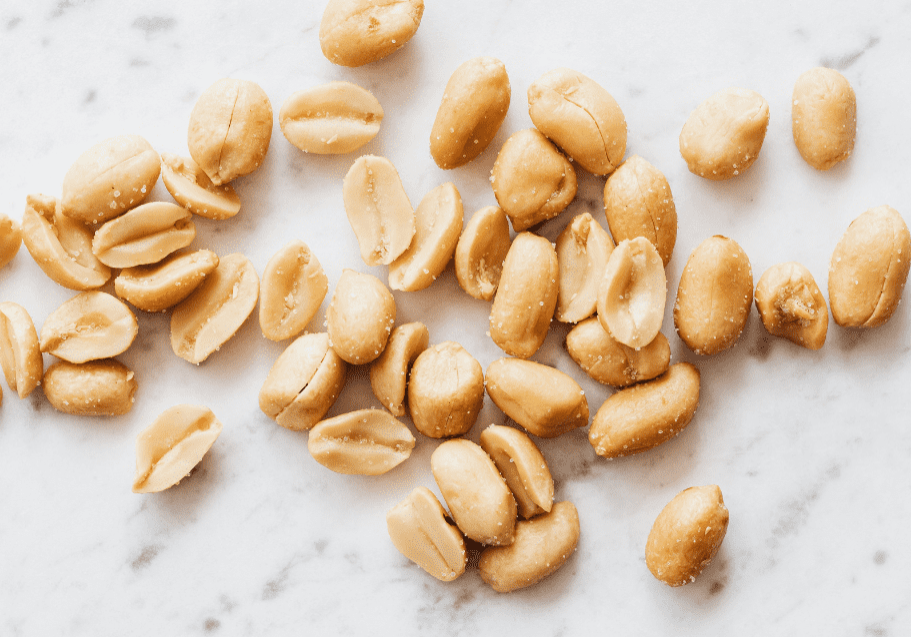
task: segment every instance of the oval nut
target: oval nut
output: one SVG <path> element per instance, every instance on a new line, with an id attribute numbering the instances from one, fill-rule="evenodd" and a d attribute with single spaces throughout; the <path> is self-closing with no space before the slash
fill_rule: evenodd
<path id="1" fill-rule="evenodd" d="M 345 414 L 319 422 L 309 432 L 308 449 L 315 460 L 336 473 L 376 476 L 386 473 L 406 460 L 415 446 L 415 439 L 405 425 L 383 410 L 367 409 Z"/>

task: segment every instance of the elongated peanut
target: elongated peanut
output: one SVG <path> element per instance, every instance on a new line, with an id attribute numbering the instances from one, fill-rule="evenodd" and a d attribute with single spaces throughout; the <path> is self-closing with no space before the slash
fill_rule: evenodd
<path id="1" fill-rule="evenodd" d="M 116 356 L 130 347 L 138 332 L 137 319 L 125 304 L 109 294 L 96 291 L 89 291 L 80 294 L 65 302 L 46 319 L 41 330 L 40 341 L 41 351 L 51 354 L 72 363 L 80 363 Z"/>
<path id="2" fill-rule="evenodd" d="M 175 253 L 157 264 L 138 266 L 122 270 L 114 282 L 116 294 L 141 310 L 149 312 L 160 312 L 176 305 L 188 297 L 217 267 L 219 263 L 218 255 L 206 249 L 190 253 Z"/>
<path id="3" fill-rule="evenodd" d="M 476 299 L 490 301 L 494 296 L 500 279 L 505 258 L 511 244 L 508 219 L 503 211 L 497 206 L 488 206 L 476 212 L 464 229 L 457 243 L 454 260 L 454 268 L 459 285 L 467 293 Z"/>
<path id="4" fill-rule="evenodd" d="M 393 2 L 379 2 L 375 0 L 330 0 L 325 8 L 320 25 L 319 34 L 320 46 L 325 57 L 335 64 L 351 67 L 361 66 L 385 57 L 402 47 L 416 32 L 420 24 L 424 8 L 424 0 L 405 0 Z"/>
<path id="5" fill-rule="evenodd" d="M 408 384 L 408 399 L 410 415 L 417 430 L 430 437 L 437 438 L 461 435 L 467 433 L 476 421 L 482 407 L 484 394 L 484 378 L 482 366 L 458 343 L 448 341 L 433 346 L 423 351 L 415 360 Z"/>
<path id="6" fill-rule="evenodd" d="M 560 322 L 576 323 L 594 314 L 597 304 L 598 292 L 608 260 L 615 246 L 608 233 L 588 213 L 584 213 L 574 218 L 559 235 L 556 244 L 556 249 L 559 265 L 559 293 L 555 316 Z"/>
<path id="7" fill-rule="evenodd" d="M 306 244 L 298 240 L 287 244 L 273 256 L 267 264 L 262 276 L 259 321 L 263 335 L 271 340 L 278 341 L 294 337 L 303 331 L 316 314 L 328 291 L 328 280 L 319 261 Z"/>
<path id="8" fill-rule="evenodd" d="M 22 242 L 22 233 L 20 224 L 3 214 L 0 214 L 0 269 L 6 265 L 14 258 L 18 251 Z"/>
<path id="9" fill-rule="evenodd" d="M 279 122 L 282 132 L 289 142 L 304 152 L 319 154 L 342 154 L 351 152 L 366 144 L 378 134 L 384 114 L 382 107 L 375 97 L 367 90 L 349 82 L 336 81 L 295 92 L 283 104 L 279 114 Z"/>
<path id="10" fill-rule="evenodd" d="M 792 131 L 795 144 L 803 159 L 817 170 L 827 170 L 849 157 L 854 148 L 856 129 L 856 96 L 848 80 L 840 73 L 832 69 L 818 67 L 803 73 L 795 83 L 792 98 Z"/>
<path id="11" fill-rule="evenodd" d="M 670 344 L 661 332 L 647 346 L 638 349 L 629 347 L 615 340 L 602 326 L 595 316 L 580 323 L 566 335 L 566 349 L 574 361 L 593 379 L 601 383 L 617 387 L 625 387 L 641 381 L 652 379 L 667 371 L 670 361 Z"/>
<path id="12" fill-rule="evenodd" d="M 31 318 L 25 308 L 13 302 L 1 302 L 0 307 L 0 361 L 8 386 L 22 398 L 27 397 L 41 381 L 44 369 L 37 333 Z"/>
<path id="13" fill-rule="evenodd" d="M 190 244 L 195 237 L 196 231 L 189 211 L 174 204 L 159 202 L 152 202 L 140 206 L 117 218 L 107 222 L 95 233 L 92 244 L 92 251 L 101 262 L 111 267 L 126 268 L 142 265 L 157 263 L 172 253 Z"/>
<path id="14" fill-rule="evenodd" d="M 326 313 L 326 322 L 331 346 L 342 359 L 351 364 L 365 364 L 376 360 L 385 348 L 395 321 L 396 305 L 391 293 L 376 277 L 345 269 L 337 285 Z"/>
<path id="15" fill-rule="evenodd" d="M 373 409 L 364 409 L 321 421 L 309 431 L 308 450 L 317 462 L 338 473 L 375 476 L 386 473 L 406 460 L 415 446 L 415 439 L 407 427 L 386 411 Z"/>
<path id="16" fill-rule="evenodd" d="M 419 322 L 414 322 L 398 326 L 392 332 L 388 343 L 381 356 L 370 365 L 370 381 L 373 392 L 382 405 L 395 416 L 404 416 L 406 411 L 404 407 L 409 369 L 420 353 L 427 349 L 429 341 L 429 332 L 425 325 Z"/>
<path id="17" fill-rule="evenodd" d="M 828 309 L 824 298 L 811 273 L 796 261 L 772 266 L 760 278 L 757 284 L 754 296 L 756 307 L 764 326 L 770 334 L 783 337 L 797 344 L 812 350 L 819 350 L 825 342 L 828 324 Z"/>
<path id="18" fill-rule="evenodd" d="M 490 425 L 480 435 L 480 446 L 492 459 L 515 497 L 520 515 L 526 519 L 551 510 L 553 504 L 554 482 L 543 456 L 538 448 L 527 435 L 514 428 L 497 425 Z"/>
<path id="19" fill-rule="evenodd" d="M 241 202 L 231 184 L 214 185 L 204 170 L 191 158 L 183 157 L 168 153 L 162 153 L 161 158 L 162 172 L 162 181 L 169 192 L 178 203 L 194 214 L 209 219 L 222 220 L 235 216 L 240 210 Z"/>
<path id="20" fill-rule="evenodd" d="M 73 415 L 88 416 L 113 416 L 126 414 L 132 409 L 137 383 L 133 372 L 115 359 L 105 359 L 76 365 L 63 360 L 51 365 L 44 374 L 42 385 L 45 396 L 54 408 L 61 412 Z"/>

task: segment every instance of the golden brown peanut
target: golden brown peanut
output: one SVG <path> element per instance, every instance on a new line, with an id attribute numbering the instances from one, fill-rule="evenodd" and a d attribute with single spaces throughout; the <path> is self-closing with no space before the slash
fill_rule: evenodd
<path id="1" fill-rule="evenodd" d="M 580 528 L 577 509 L 572 503 L 565 501 L 554 505 L 550 512 L 530 520 L 517 521 L 515 532 L 515 540 L 510 546 L 486 548 L 481 554 L 479 566 L 481 578 L 497 592 L 508 592 L 533 585 L 558 570 L 573 553 L 578 543 Z"/>
<path id="2" fill-rule="evenodd" d="M 512 544 L 517 512 L 516 503 L 507 485 L 491 459 L 477 444 L 465 439 L 454 439 L 442 443 L 431 455 L 431 470 L 455 522 L 465 536 L 483 544 L 496 545 Z"/>
<path id="3" fill-rule="evenodd" d="M 273 122 L 272 107 L 267 95 L 259 85 L 250 81 L 226 78 L 215 82 L 201 94 L 192 111 L 188 129 L 188 147 L 191 157 L 208 176 L 214 185 L 221 186 L 240 176 L 253 172 L 262 162 L 269 148 Z"/>
<path id="4" fill-rule="evenodd" d="M 31 318 L 23 307 L 13 302 L 1 302 L 0 307 L 0 364 L 9 387 L 22 398 L 27 397 L 41 381 L 44 369 L 37 333 Z"/>
<path id="5" fill-rule="evenodd" d="M 792 99 L 792 131 L 795 144 L 803 159 L 817 170 L 827 170 L 849 157 L 854 148 L 856 129 L 856 98 L 853 88 L 843 75 L 832 69 L 817 67 L 802 74 L 795 84 Z"/>
<path id="6" fill-rule="evenodd" d="M 0 214 L 0 269 L 6 265 L 14 258 L 18 251 L 22 242 L 22 233 L 20 224 L 3 214 Z"/>
<path id="7" fill-rule="evenodd" d="M 443 169 L 452 169 L 470 162 L 484 151 L 497 133 L 507 113 L 511 96 L 511 88 L 504 64 L 494 57 L 477 57 L 462 63 L 454 72 L 447 83 L 430 135 L 430 152 L 437 165 Z"/>
<path id="8" fill-rule="evenodd" d="M 624 116 L 615 99 L 601 86 L 583 74 L 570 69 L 559 68 L 546 73 L 529 86 L 528 92 L 529 114 L 536 128 L 560 147 L 586 170 L 596 175 L 605 175 L 614 171 L 622 160 L 626 150 L 627 128 Z"/>
<path id="9" fill-rule="evenodd" d="M 529 357 L 537 351 L 544 342 L 557 304 L 559 271 L 557 255 L 553 245 L 547 239 L 524 231 L 515 237 L 504 261 L 499 285 L 491 308 L 490 321 L 490 334 L 493 341 L 508 354 L 525 358 Z"/>
<path id="10" fill-rule="evenodd" d="M 138 266 L 122 270 L 114 282 L 116 294 L 141 310 L 149 312 L 160 312 L 176 305 L 189 296 L 220 263 L 216 254 L 209 250 L 200 250 L 194 252 L 173 254 L 157 264 Z"/>
<path id="11" fill-rule="evenodd" d="M 107 139 L 95 145 L 80 156 L 68 170 L 63 180 L 61 201 L 63 214 L 84 223 L 99 223 L 113 218 L 140 204 L 147 196 L 157 181 L 161 170 L 160 158 L 148 141 L 138 135 L 127 135 Z"/>
<path id="12" fill-rule="evenodd" d="M 908 227 L 900 214 L 890 206 L 879 206 L 865 212 L 852 222 L 836 247 L 830 263 L 828 285 L 829 300 L 834 321 L 842 327 L 875 327 L 888 321 L 898 306 L 911 264 L 911 238 Z"/>
<path id="13" fill-rule="evenodd" d="M 686 264 L 679 283 L 674 311 L 674 324 L 679 337 L 694 353 L 709 355 L 717 353 L 735 344 L 746 324 L 753 298 L 753 281 L 749 258 L 735 241 L 717 234 L 707 239 L 694 250 Z"/>
<path id="14" fill-rule="evenodd" d="M 294 430 L 308 430 L 321 420 L 333 405 L 345 384 L 348 365 L 329 347 L 329 336 L 323 332 L 304 335 L 293 341 L 277 359 L 263 384 L 259 394 L 260 409 L 281 426 Z"/>
<path id="15" fill-rule="evenodd" d="M 812 350 L 819 350 L 825 342 L 828 324 L 828 309 L 824 298 L 811 273 L 799 263 L 791 262 L 774 265 L 759 278 L 754 297 L 757 310 L 765 327 L 770 334 L 783 337 L 797 344 Z"/>
<path id="16" fill-rule="evenodd" d="M 73 363 L 81 363 L 115 356 L 127 350 L 139 332 L 136 318 L 125 304 L 109 294 L 95 291 L 81 293 L 65 302 L 46 319 L 41 330 L 40 341 L 41 351 Z"/>
<path id="17" fill-rule="evenodd" d="M 601 325 L 595 316 L 578 324 L 566 336 L 566 349 L 574 361 L 593 379 L 601 383 L 617 387 L 625 387 L 635 383 L 654 378 L 667 371 L 670 363 L 670 346 L 666 337 L 660 332 L 647 346 L 637 349 L 628 347 L 616 341 Z"/>
<path id="18" fill-rule="evenodd" d="M 162 181 L 169 192 L 178 203 L 196 215 L 209 219 L 222 220 L 235 216 L 240 211 L 241 201 L 231 185 L 225 184 L 218 186 L 212 183 L 208 176 L 192 158 L 182 157 L 168 153 L 161 153 Z"/>
<path id="19" fill-rule="evenodd" d="M 566 208 L 575 196 L 577 189 L 577 177 L 572 163 L 541 133 L 533 128 L 514 133 L 501 148 L 492 170 L 491 181 L 498 204 L 509 218 L 515 231 L 520 232 L 556 216 Z"/>
<path id="20" fill-rule="evenodd" d="M 126 414 L 132 409 L 137 383 L 131 370 L 114 359 L 107 359 L 79 364 L 60 361 L 51 365 L 44 374 L 42 386 L 46 397 L 53 407 L 61 412 L 73 415 L 88 416 L 114 416 Z"/>
<path id="21" fill-rule="evenodd" d="M 680 134 L 679 145 L 681 154 L 693 174 L 712 180 L 725 180 L 742 173 L 752 165 L 761 150 L 769 120 L 769 105 L 756 91 L 738 88 L 729 88 L 718 92 L 704 101 L 691 113 Z"/>
<path id="22" fill-rule="evenodd" d="M 98 288 L 105 284 L 111 276 L 111 270 L 97 259 L 92 252 L 93 231 L 80 222 L 65 216 L 57 199 L 43 195 L 28 195 L 22 222 L 23 241 L 31 256 L 48 277 L 63 287 L 80 291 Z"/>
<path id="23" fill-rule="evenodd" d="M 724 504 L 720 488 L 716 484 L 699 487 L 691 487 L 678 494 L 659 514 L 649 534 L 645 550 L 646 563 L 653 576 L 670 586 L 675 587 L 692 582 L 714 558 L 725 536 L 729 520 L 729 512 Z"/>
<path id="24" fill-rule="evenodd" d="M 645 237 L 656 247 L 666 268 L 671 258 L 676 241 L 677 231 L 677 213 L 667 179 L 658 169 L 641 157 L 634 155 L 628 159 L 608 178 L 603 190 L 605 214 L 613 238 L 618 242 L 637 237 Z"/>
<path id="25" fill-rule="evenodd" d="M 554 482 L 543 456 L 538 448 L 526 434 L 514 428 L 496 425 L 490 425 L 480 435 L 480 446 L 491 457 L 516 499 L 519 513 L 526 519 L 551 510 L 553 504 Z"/>
<path id="26" fill-rule="evenodd" d="M 659 333 L 663 319 L 667 292 L 666 278 L 661 258 L 654 246 L 644 236 L 621 241 L 608 259 L 598 292 L 597 305 L 598 318 L 602 326 L 617 341 L 629 347 L 640 348 L 647 346 Z"/>
<path id="27" fill-rule="evenodd" d="M 555 316 L 560 322 L 576 323 L 594 314 L 597 304 L 598 292 L 608 260 L 614 248 L 613 242 L 608 234 L 592 217 L 589 213 L 584 213 L 574 218 L 559 235 L 556 244 L 556 249 L 559 265 L 559 293 Z"/>
<path id="28" fill-rule="evenodd" d="M 137 439 L 136 473 L 132 490 L 136 493 L 150 493 L 163 491 L 177 484 L 196 467 L 217 439 L 223 427 L 212 411 L 206 407 L 193 405 L 178 405 L 165 411 L 147 428 L 140 433 Z"/>
<path id="29" fill-rule="evenodd" d="M 376 360 L 384 350 L 395 322 L 396 312 L 395 300 L 389 290 L 374 276 L 344 269 L 326 313 L 326 323 L 331 346 L 342 359 L 351 364 L 365 364 Z"/>
<path id="30" fill-rule="evenodd" d="M 125 268 L 157 263 L 172 253 L 190 244 L 196 236 L 196 230 L 188 210 L 174 204 L 159 202 L 151 202 L 140 206 L 106 223 L 96 231 L 92 244 L 92 250 L 98 260 L 110 267 Z"/>
<path id="31" fill-rule="evenodd" d="M 315 460 L 336 473 L 374 476 L 386 473 L 406 460 L 415 446 L 415 439 L 407 427 L 384 410 L 362 409 L 319 422 L 309 432 L 308 449 Z"/>
<path id="32" fill-rule="evenodd" d="M 446 520 L 445 512 L 433 493 L 425 487 L 416 487 L 408 497 L 390 510 L 386 515 L 388 533 L 394 545 L 401 553 L 431 575 L 442 581 L 452 581 L 464 572 L 467 562 L 467 556 L 464 540 L 460 531 Z"/>
<path id="33" fill-rule="evenodd" d="M 395 168 L 386 158 L 369 155 L 357 159 L 346 175 L 343 184 L 343 199 L 347 216 L 358 241 L 362 258 L 367 265 L 389 265 L 409 247 L 415 234 L 416 228 L 415 214 Z"/>
<path id="34" fill-rule="evenodd" d="M 395 416 L 403 416 L 406 412 L 405 405 L 408 371 L 420 353 L 427 349 L 429 341 L 429 332 L 425 325 L 419 322 L 403 324 L 393 330 L 388 343 L 382 354 L 370 367 L 370 381 L 373 392 L 382 405 Z"/>
<path id="35" fill-rule="evenodd" d="M 320 46 L 325 57 L 334 64 L 351 67 L 357 67 L 384 58 L 402 47 L 416 32 L 420 24 L 424 8 L 424 0 L 329 0 L 322 17 L 319 32 Z"/>
<path id="36" fill-rule="evenodd" d="M 458 343 L 447 341 L 424 350 L 415 360 L 407 387 L 410 416 L 417 430 L 425 435 L 434 438 L 457 436 L 467 433 L 475 422 L 482 407 L 484 394 L 484 376 L 482 366 Z"/>
<path id="37" fill-rule="evenodd" d="M 504 212 L 498 206 L 488 206 L 476 212 L 462 232 L 455 249 L 454 266 L 457 279 L 461 288 L 473 298 L 488 301 L 492 299 L 499 283 L 505 258 L 511 244 L 508 220 Z"/>
<path id="38" fill-rule="evenodd" d="M 328 280 L 318 259 L 302 241 L 296 240 L 287 244 L 274 255 L 267 264 L 262 277 L 259 322 L 264 336 L 274 342 L 294 337 L 303 331 L 316 314 L 328 291 Z"/>
<path id="39" fill-rule="evenodd" d="M 463 224 L 463 207 L 460 195 L 453 183 L 449 182 L 432 190 L 424 197 L 415 211 L 416 229 L 411 245 L 389 267 L 389 285 L 393 290 L 416 291 L 429 287 L 443 271 L 452 258 Z"/>
<path id="40" fill-rule="evenodd" d="M 295 92 L 283 104 L 279 114 L 279 123 L 283 134 L 289 142 L 304 152 L 319 154 L 342 154 L 352 152 L 372 140 L 379 132 L 384 112 L 379 102 L 369 91 L 349 82 L 336 81 Z"/>
<path id="41" fill-rule="evenodd" d="M 606 458 L 621 457 L 647 451 L 677 435 L 689 424 L 698 406 L 700 381 L 699 371 L 690 363 L 679 363 L 670 367 L 666 373 L 653 380 L 617 391 L 604 402 L 594 417 L 589 433 L 589 441 L 597 454 Z"/>
<path id="42" fill-rule="evenodd" d="M 252 263 L 240 253 L 234 253 L 221 258 L 217 267 L 196 290 L 173 310 L 170 325 L 172 350 L 181 358 L 197 365 L 218 349 L 233 336 L 250 315 L 255 307 L 259 292 L 259 281 Z"/>
<path id="43" fill-rule="evenodd" d="M 551 438 L 588 424 L 589 412 L 587 400 L 581 387 L 568 375 L 552 367 L 538 363 L 514 358 L 501 358 L 488 365 L 485 377 L 486 390 L 495 404 L 510 418 L 536 436 Z"/>

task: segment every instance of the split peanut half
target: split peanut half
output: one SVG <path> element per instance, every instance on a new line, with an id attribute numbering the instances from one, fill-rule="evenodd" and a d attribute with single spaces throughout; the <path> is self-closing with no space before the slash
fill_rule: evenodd
<path id="1" fill-rule="evenodd" d="M 386 473 L 406 460 L 415 446 L 415 439 L 407 427 L 386 411 L 374 409 L 364 409 L 321 421 L 309 431 L 308 449 L 315 460 L 336 473 L 374 476 Z"/>
<path id="2" fill-rule="evenodd" d="M 1 302 L 0 307 L 0 365 L 10 389 L 16 391 L 20 398 L 25 398 L 40 384 L 44 370 L 43 360 L 39 345 L 38 336 L 31 318 L 25 308 L 13 302 Z"/>
<path id="3" fill-rule="evenodd" d="M 381 356 L 370 365 L 370 380 L 373 393 L 383 406 L 395 416 L 402 416 L 406 414 L 405 403 L 409 369 L 417 358 L 427 348 L 429 341 L 429 331 L 421 322 L 413 322 L 398 326 L 392 332 L 388 343 Z"/>
<path id="4" fill-rule="evenodd" d="M 119 297 L 129 302 L 139 309 L 148 312 L 159 312 L 173 307 L 188 297 L 218 266 L 219 260 L 214 252 L 207 250 L 200 250 L 195 252 L 173 254 L 157 264 L 137 266 L 131 268 L 123 269 L 114 281 L 115 291 Z"/>
<path id="5" fill-rule="evenodd" d="M 241 205 L 240 199 L 230 184 L 216 186 L 193 159 L 163 152 L 161 156 L 162 172 L 162 180 L 166 188 L 178 203 L 194 214 L 208 219 L 221 220 L 233 217 L 239 212 Z"/>
<path id="6" fill-rule="evenodd" d="M 279 250 L 268 262 L 262 275 L 259 320 L 264 337 L 277 341 L 294 337 L 301 333 L 317 313 L 328 291 L 328 280 L 319 261 L 303 241 L 292 241 Z"/>
<path id="7" fill-rule="evenodd" d="M 349 82 L 336 81 L 295 92 L 283 104 L 279 114 L 279 122 L 282 132 L 288 141 L 304 152 L 319 154 L 342 154 L 352 152 L 372 140 L 379 132 L 384 112 L 379 102 L 369 91 Z"/>
<path id="8" fill-rule="evenodd" d="M 22 233 L 20 224 L 10 218 L 4 214 L 0 214 L 0 268 L 6 266 L 17 254 L 22 242 Z"/>
<path id="9" fill-rule="evenodd" d="M 556 249 L 559 265 L 559 293 L 555 316 L 561 322 L 576 323 L 587 318 L 596 312 L 598 293 L 608 260 L 615 247 L 609 235 L 589 213 L 584 213 L 574 218 L 559 235 L 556 242 Z"/>
<path id="10" fill-rule="evenodd" d="M 551 510 L 553 504 L 554 482 L 543 456 L 538 448 L 527 435 L 514 428 L 497 425 L 490 425 L 480 435 L 480 446 L 491 457 L 516 499 L 519 514 L 526 519 Z"/>
<path id="11" fill-rule="evenodd" d="M 157 263 L 172 253 L 190 244 L 196 236 L 196 230 L 188 210 L 174 204 L 159 202 L 152 202 L 140 206 L 115 219 L 107 222 L 96 232 L 92 242 L 92 251 L 101 262 L 110 267 L 124 268 Z"/>
<path id="12" fill-rule="evenodd" d="M 497 206 L 488 206 L 476 212 L 464 229 L 457 243 L 454 260 L 454 268 L 459 285 L 468 294 L 476 299 L 488 301 L 494 297 L 501 275 L 505 258 L 511 244 L 508 219 L 503 211 Z"/>
<path id="13" fill-rule="evenodd" d="M 127 350 L 134 340 L 138 332 L 137 319 L 125 304 L 109 294 L 96 291 L 89 291 L 80 294 L 65 302 L 46 319 L 41 330 L 40 341 L 41 351 L 73 363 L 81 363 L 115 356 Z"/>

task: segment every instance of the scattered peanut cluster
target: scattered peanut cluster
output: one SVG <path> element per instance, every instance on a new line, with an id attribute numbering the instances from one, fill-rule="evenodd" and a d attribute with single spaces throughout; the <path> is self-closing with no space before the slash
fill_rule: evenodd
<path id="1" fill-rule="evenodd" d="M 345 270 L 332 293 L 323 333 L 303 333 L 329 292 L 328 280 L 315 254 L 301 241 L 291 241 L 270 260 L 260 280 L 251 262 L 241 254 L 219 256 L 206 249 L 181 253 L 196 237 L 192 215 L 229 220 L 242 205 L 230 182 L 257 169 L 268 151 L 273 123 L 272 105 L 260 86 L 245 80 L 221 79 L 202 93 L 189 118 L 187 157 L 158 153 L 136 134 L 104 140 L 78 158 L 64 177 L 60 197 L 28 195 L 21 226 L 0 215 L 0 268 L 15 256 L 21 242 L 51 280 L 79 293 L 46 318 L 39 336 L 25 308 L 0 302 L 0 361 L 9 386 L 23 399 L 40 384 L 54 408 L 74 415 L 117 415 L 130 411 L 137 384 L 132 372 L 113 358 L 127 350 L 138 333 L 137 318 L 123 301 L 99 290 L 113 276 L 116 295 L 146 313 L 171 310 L 171 346 L 177 356 L 198 365 L 236 333 L 258 304 L 262 334 L 273 341 L 294 339 L 276 361 L 259 392 L 260 409 L 284 428 L 309 431 L 308 449 L 316 461 L 338 473 L 380 475 L 407 460 L 417 441 L 400 417 L 408 414 L 421 436 L 447 439 L 431 454 L 431 470 L 449 509 L 448 515 L 431 491 L 420 486 L 386 515 L 390 538 L 402 553 L 438 579 L 450 582 L 466 570 L 466 538 L 485 546 L 480 557 L 481 578 L 499 592 L 532 585 L 559 568 L 574 551 L 579 537 L 579 515 L 572 502 L 554 502 L 554 484 L 546 460 L 530 436 L 516 428 L 490 425 L 477 444 L 460 437 L 474 427 L 486 393 L 509 418 L 533 436 L 550 438 L 590 424 L 590 407 L 578 382 L 553 367 L 527 360 L 541 347 L 553 319 L 575 325 L 565 340 L 570 357 L 595 381 L 618 388 L 595 412 L 588 437 L 595 453 L 609 459 L 647 451 L 679 434 L 693 418 L 699 402 L 700 373 L 692 363 L 670 364 L 670 344 L 661 331 L 667 296 L 666 268 L 676 243 L 677 214 L 668 182 L 661 171 L 640 156 L 626 158 L 627 124 L 617 101 L 595 81 L 569 68 L 547 72 L 528 88 L 528 107 L 535 128 L 516 132 L 500 148 L 489 179 L 498 205 L 479 209 L 463 229 L 464 206 L 454 183 L 441 184 L 413 208 L 395 168 L 385 157 L 363 156 L 354 161 L 343 182 L 344 206 L 365 264 L 388 266 L 388 286 L 372 275 Z M 711 356 L 736 344 L 754 301 L 766 330 L 811 350 L 824 346 L 829 310 L 812 274 L 796 261 L 772 266 L 754 286 L 749 258 L 733 239 L 713 235 L 692 251 L 682 273 L 673 310 L 675 331 L 690 351 Z M 834 250 L 827 282 L 833 318 L 843 327 L 874 327 L 887 321 L 898 305 L 911 263 L 911 236 L 901 214 L 882 205 L 856 218 Z M 477 158 L 494 138 L 508 111 L 512 92 L 504 64 L 481 56 L 459 66 L 448 81 L 430 136 L 430 154 L 440 168 L 453 169 Z M 731 179 L 748 170 L 760 153 L 769 119 L 769 104 L 756 92 L 732 87 L 715 94 L 696 107 L 680 133 L 680 152 L 692 173 L 713 180 Z M 294 93 L 279 110 L 279 125 L 288 141 L 308 154 L 353 153 L 377 135 L 385 112 L 369 91 L 347 82 L 333 82 Z M 719 550 L 729 519 L 718 485 L 686 488 L 659 513 L 646 544 L 646 564 L 655 577 L 673 587 L 693 581 Z M 396 305 L 390 290 L 414 291 L 430 287 L 452 260 L 460 288 L 474 298 L 491 301 L 489 336 L 507 354 L 485 370 L 458 342 L 431 343 L 428 329 L 418 321 L 396 326 Z M 321 50 L 335 64 L 359 66 L 391 54 L 415 35 L 423 13 L 423 1 L 329 0 L 320 29 Z M 854 146 L 855 96 L 847 80 L 835 71 L 819 68 L 804 73 L 795 84 L 792 113 L 794 142 L 808 164 L 825 171 L 849 156 Z M 161 492 L 184 478 L 214 443 L 223 427 L 208 407 L 182 405 L 166 410 L 137 440 L 136 492 Z M 532 232 L 537 225 L 560 214 L 576 196 L 577 167 L 604 177 L 604 211 L 610 234 L 588 212 L 571 219 L 554 244 Z M 324 419 L 344 388 L 349 365 L 369 365 L 371 387 L 385 410 L 367 409 Z M 160 176 L 176 203 L 142 203 Z M 62 359 L 44 371 L 42 352 Z"/>

